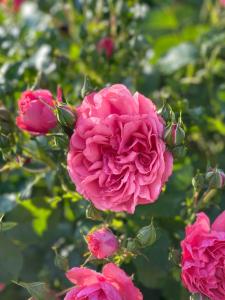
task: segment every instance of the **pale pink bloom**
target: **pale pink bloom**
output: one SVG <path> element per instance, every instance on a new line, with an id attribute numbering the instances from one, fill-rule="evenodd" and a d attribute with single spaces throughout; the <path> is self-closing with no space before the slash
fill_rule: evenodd
<path id="1" fill-rule="evenodd" d="M 50 91 L 46 90 L 40 90 L 42 89 L 33 91 L 29 90 L 22 93 L 21 97 L 18 102 L 19 111 L 19 115 L 16 120 L 17 126 L 21 129 L 29 132 L 34 135 L 42 135 L 47 133 L 57 125 L 57 119 L 53 112 L 54 106 L 54 100 L 52 95 Z"/>
<path id="2" fill-rule="evenodd" d="M 98 42 L 97 47 L 97 51 L 100 53 L 98 54 L 104 53 L 108 59 L 112 56 L 114 49 L 114 42 L 112 38 L 110 37 L 105 37 L 103 38 Z"/>
<path id="3" fill-rule="evenodd" d="M 213 300 L 225 300 L 225 211 L 220 214 L 210 228 L 210 219 L 203 213 L 198 213 L 196 222 L 192 225 L 188 225 L 186 229 L 186 238 L 181 242 L 182 252 L 182 280 L 186 288 L 193 293 L 198 293 Z"/>
<path id="4" fill-rule="evenodd" d="M 105 228 L 102 228 L 90 233 L 86 236 L 87 244 L 88 242 L 88 247 L 93 256 L 94 256 L 99 259 L 103 259 L 111 256 L 118 250 L 119 246 L 118 241 L 114 234 L 109 229 Z"/>
<path id="5" fill-rule="evenodd" d="M 143 296 L 139 289 L 135 287 L 133 283 L 131 278 L 121 269 L 114 264 L 110 263 L 104 266 L 102 274 L 86 268 L 73 268 L 67 272 L 66 277 L 77 286 L 68 292 L 64 300 L 125 300 L 143 300 Z"/>
<path id="6" fill-rule="evenodd" d="M 165 128 L 163 119 L 157 113 L 156 108 L 152 101 L 137 92 L 133 96 L 130 92 L 123 84 L 115 84 L 115 85 L 105 88 L 96 93 L 89 94 L 77 109 L 77 120 L 74 132 L 70 141 L 70 147 L 67 160 L 69 173 L 72 180 L 75 184 L 78 192 L 82 194 L 93 203 L 95 207 L 101 210 L 126 211 L 133 214 L 136 206 L 140 204 L 148 204 L 156 201 L 161 191 L 163 186 L 168 179 L 172 172 L 173 162 L 173 158 L 170 152 L 166 148 L 163 138 Z"/>
<path id="7" fill-rule="evenodd" d="M 223 6 L 225 6 L 225 0 L 220 0 L 220 4 Z"/>

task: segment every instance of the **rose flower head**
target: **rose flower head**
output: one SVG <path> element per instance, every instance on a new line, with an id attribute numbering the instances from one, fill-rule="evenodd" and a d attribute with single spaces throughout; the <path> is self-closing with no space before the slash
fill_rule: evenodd
<path id="1" fill-rule="evenodd" d="M 181 242 L 182 252 L 182 279 L 183 283 L 188 290 L 193 293 L 197 293 L 203 296 L 205 296 L 213 300 L 225 300 L 225 210 L 222 214 L 221 213 L 210 227 L 210 219 L 203 213 L 198 213 L 196 222 L 192 225 L 187 225 L 185 239 Z"/>
<path id="2" fill-rule="evenodd" d="M 57 123 L 57 119 L 53 111 L 54 107 L 54 100 L 51 92 L 47 90 L 40 89 L 38 90 L 28 90 L 22 93 L 21 97 L 18 102 L 19 111 L 19 115 L 16 120 L 17 126 L 21 129 L 28 132 L 33 135 L 43 135 L 47 133 L 52 129 L 56 127 Z"/>
<path id="3" fill-rule="evenodd" d="M 129 213 L 134 213 L 136 206 L 140 204 L 148 204 L 156 201 L 160 193 L 163 186 L 168 179 L 172 172 L 173 160 L 171 153 L 167 150 L 163 137 L 165 128 L 163 119 L 157 113 L 156 108 L 152 101 L 139 93 L 132 95 L 128 89 L 122 84 L 116 84 L 103 89 L 96 93 L 92 93 L 85 97 L 82 103 L 77 109 L 77 120 L 74 131 L 70 141 L 70 147 L 67 159 L 68 169 L 70 176 L 76 187 L 77 191 L 83 195 L 92 202 L 95 207 L 101 210 L 121 211 L 125 211 Z"/>
<path id="4" fill-rule="evenodd" d="M 73 268 L 66 273 L 67 278 L 76 285 L 73 289 L 66 294 L 65 300 L 91 300 L 89 299 L 98 300 L 143 300 L 143 297 L 139 289 L 135 287 L 133 283 L 131 278 L 121 269 L 111 262 L 105 265 L 101 274 L 87 268 Z"/>
<path id="5" fill-rule="evenodd" d="M 119 246 L 119 245 L 118 241 L 116 237 L 112 232 L 112 231 L 106 228 L 101 228 L 89 233 L 86 237 L 86 240 L 88 244 L 88 247 L 92 255 L 99 259 L 103 259 L 111 256 L 118 250 Z"/>

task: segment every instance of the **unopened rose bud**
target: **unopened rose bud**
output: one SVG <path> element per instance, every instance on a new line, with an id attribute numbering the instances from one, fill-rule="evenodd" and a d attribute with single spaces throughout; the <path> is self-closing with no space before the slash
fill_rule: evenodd
<path id="1" fill-rule="evenodd" d="M 58 102 L 63 102 L 63 91 L 61 87 L 59 86 L 57 86 L 57 97 L 56 97 Z"/>
<path id="2" fill-rule="evenodd" d="M 140 229 L 136 237 L 137 240 L 140 248 L 149 246 L 153 244 L 156 240 L 156 231 L 153 222 L 151 224 Z"/>
<path id="3" fill-rule="evenodd" d="M 174 123 L 167 127 L 164 135 L 164 138 L 167 144 L 172 147 L 182 144 L 185 138 L 185 132 L 183 128 L 182 129 L 181 124 L 177 123 Z"/>
<path id="4" fill-rule="evenodd" d="M 88 247 L 90 251 L 93 256 L 99 259 L 103 259 L 111 256 L 117 252 L 119 248 L 119 244 L 117 239 L 115 235 L 112 232 L 112 231 L 107 228 L 102 228 L 90 233 L 86 236 L 86 240 L 88 244 Z"/>
<path id="5" fill-rule="evenodd" d="M 112 38 L 110 37 L 106 37 L 102 38 L 98 43 L 97 46 L 97 50 L 99 54 L 104 54 L 108 60 L 109 59 L 110 59 L 113 54 L 115 45 L 114 46 L 114 42 Z"/>
<path id="6" fill-rule="evenodd" d="M 163 118 L 166 121 L 170 121 L 175 119 L 175 116 L 173 111 L 170 105 L 166 103 L 158 110 L 158 114 L 160 114 Z"/>
<path id="7" fill-rule="evenodd" d="M 133 239 L 129 238 L 127 242 L 127 250 L 131 252 L 136 252 L 139 247 L 138 241 L 135 239 Z"/>
<path id="8" fill-rule="evenodd" d="M 204 174 L 198 173 L 194 178 L 193 176 L 192 183 L 192 184 L 194 188 L 196 191 L 200 191 L 205 185 L 205 178 Z"/>
<path id="9" fill-rule="evenodd" d="M 212 169 L 207 172 L 206 175 L 206 179 L 208 183 L 209 188 L 214 189 L 222 189 L 224 187 L 225 183 L 225 172 L 224 174 L 223 170 L 219 169 L 215 168 L 217 169 Z"/>
<path id="10" fill-rule="evenodd" d="M 61 105 L 57 107 L 57 117 L 60 124 L 65 128 L 67 128 L 73 130 L 74 128 L 75 123 L 76 119 L 76 115 L 74 110 L 70 107 L 66 105 Z"/>
<path id="11" fill-rule="evenodd" d="M 101 220 L 103 219 L 101 211 L 100 211 L 97 209 L 91 204 L 87 207 L 86 212 L 86 216 L 88 219 L 95 220 Z"/>
<path id="12" fill-rule="evenodd" d="M 0 283 L 0 292 L 1 292 L 5 289 L 6 285 L 4 283 Z"/>

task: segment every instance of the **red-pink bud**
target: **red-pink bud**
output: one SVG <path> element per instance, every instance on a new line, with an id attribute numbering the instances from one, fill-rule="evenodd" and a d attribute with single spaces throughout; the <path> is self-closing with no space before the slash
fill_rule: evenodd
<path id="1" fill-rule="evenodd" d="M 57 86 L 57 100 L 58 102 L 62 102 L 63 100 L 63 91 L 61 87 L 59 86 Z"/>
<path id="2" fill-rule="evenodd" d="M 99 54 L 104 53 L 109 60 L 112 55 L 114 50 L 114 42 L 112 38 L 110 37 L 104 37 L 106 38 L 103 38 L 98 42 L 97 46 L 97 50 Z"/>
<path id="3" fill-rule="evenodd" d="M 4 283 L 0 283 L 0 292 L 1 292 L 5 289 L 6 285 Z"/>
<path id="4" fill-rule="evenodd" d="M 88 242 L 88 247 L 90 251 L 93 256 L 99 259 L 103 259 L 112 256 L 118 250 L 119 246 L 119 245 L 118 241 L 115 235 L 109 229 L 105 228 L 102 228 L 90 233 L 86 236 L 87 244 Z"/>
<path id="5" fill-rule="evenodd" d="M 47 133 L 52 129 L 56 127 L 57 123 L 57 119 L 54 113 L 55 103 L 52 95 L 50 91 L 46 90 L 39 89 L 34 91 L 30 90 L 23 92 L 18 102 L 19 114 L 16 120 L 17 126 L 21 129 L 27 131 L 33 135 L 43 135 Z"/>
<path id="6" fill-rule="evenodd" d="M 183 129 L 179 123 L 172 123 L 168 128 L 167 126 L 165 133 L 164 138 L 167 144 L 172 147 L 174 146 L 181 145 L 184 140 L 185 137 L 185 133 Z"/>

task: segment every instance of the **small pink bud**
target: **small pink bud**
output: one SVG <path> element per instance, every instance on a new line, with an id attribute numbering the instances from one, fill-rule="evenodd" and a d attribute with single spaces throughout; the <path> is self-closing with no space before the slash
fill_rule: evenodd
<path id="1" fill-rule="evenodd" d="M 179 123 L 172 123 L 168 128 L 167 126 L 165 133 L 164 138 L 167 144 L 172 147 L 174 146 L 181 145 L 184 140 L 185 136 L 185 132 Z"/>
<path id="2" fill-rule="evenodd" d="M 92 255 L 99 259 L 103 259 L 112 256 L 118 250 L 119 246 L 118 240 L 117 239 L 114 234 L 110 230 L 106 228 L 102 228 L 90 233 L 86 236 L 87 244 L 88 242 L 88 247 Z"/>
<path id="3" fill-rule="evenodd" d="M 225 173 L 220 169 L 210 169 L 206 174 L 206 179 L 208 182 L 210 188 L 221 189 L 225 186 Z"/>
<path id="4" fill-rule="evenodd" d="M 5 289 L 6 285 L 4 283 L 0 283 L 0 292 L 1 292 Z"/>
<path id="5" fill-rule="evenodd" d="M 16 124 L 20 129 L 28 132 L 33 135 L 43 135 L 47 133 L 52 129 L 56 127 L 57 123 L 57 119 L 54 113 L 55 106 L 55 102 L 52 95 L 50 91 L 41 89 L 32 91 L 30 90 L 23 92 L 18 102 L 18 107 L 19 115 L 16 120 Z"/>
<path id="6" fill-rule="evenodd" d="M 104 54 L 106 55 L 107 59 L 110 59 L 111 55 L 112 56 L 114 49 L 114 42 L 112 38 L 110 37 L 104 37 L 106 38 L 102 38 L 98 43 L 97 46 L 97 50 L 99 54 L 105 53 Z"/>
<path id="7" fill-rule="evenodd" d="M 59 102 L 63 102 L 63 91 L 61 87 L 59 85 L 57 88 L 57 101 Z"/>

